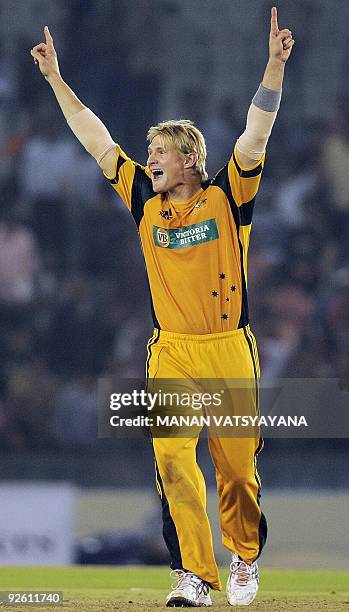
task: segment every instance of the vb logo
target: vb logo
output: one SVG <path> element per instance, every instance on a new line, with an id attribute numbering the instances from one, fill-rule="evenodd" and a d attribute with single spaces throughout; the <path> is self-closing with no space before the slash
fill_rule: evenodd
<path id="1" fill-rule="evenodd" d="M 164 248 L 169 246 L 170 242 L 170 238 L 169 234 L 167 230 L 163 228 L 158 228 L 157 233 L 157 239 L 159 246 L 164 247 Z"/>

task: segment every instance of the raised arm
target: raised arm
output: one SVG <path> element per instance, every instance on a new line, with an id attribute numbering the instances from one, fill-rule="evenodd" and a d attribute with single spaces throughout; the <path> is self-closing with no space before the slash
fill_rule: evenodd
<path id="1" fill-rule="evenodd" d="M 115 157 L 115 150 L 116 144 L 113 140 L 107 129 L 97 116 L 81 102 L 75 94 L 62 78 L 60 74 L 57 56 L 54 46 L 52 37 L 47 26 L 45 26 L 44 31 L 45 39 L 45 43 L 41 43 L 33 47 L 31 54 L 43 75 L 50 85 L 56 97 L 58 103 L 66 119 L 69 126 L 75 135 L 88 152 L 94 157 L 102 169 L 108 175 L 113 173 Z"/>
<path id="2" fill-rule="evenodd" d="M 237 142 L 237 152 L 241 165 L 247 168 L 252 167 L 262 158 L 276 117 L 280 102 L 285 65 L 290 56 L 294 42 L 291 31 L 287 29 L 279 30 L 276 6 L 271 9 L 271 20 L 269 42 L 269 60 L 267 64 L 262 82 L 256 94 L 248 111 L 246 129 Z"/>

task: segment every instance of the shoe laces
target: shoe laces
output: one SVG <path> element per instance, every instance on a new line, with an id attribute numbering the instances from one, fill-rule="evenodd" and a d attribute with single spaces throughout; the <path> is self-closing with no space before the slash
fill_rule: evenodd
<path id="1" fill-rule="evenodd" d="M 256 562 L 255 562 L 250 565 L 246 563 L 240 559 L 236 556 L 233 560 L 230 566 L 230 569 L 235 579 L 236 584 L 240 586 L 246 586 L 251 579 L 256 579 L 258 582 L 258 568 Z"/>
<path id="2" fill-rule="evenodd" d="M 177 569 L 170 572 L 170 577 L 176 579 L 176 582 L 172 584 L 172 589 L 179 590 L 183 590 L 190 586 L 196 589 L 200 595 L 202 593 L 206 594 L 209 592 L 209 588 L 207 584 L 200 578 L 193 573 L 184 571 L 184 570 Z"/>

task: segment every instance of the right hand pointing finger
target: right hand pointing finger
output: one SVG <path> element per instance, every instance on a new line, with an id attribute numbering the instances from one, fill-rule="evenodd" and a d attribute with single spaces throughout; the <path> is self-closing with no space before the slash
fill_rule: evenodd
<path id="1" fill-rule="evenodd" d="M 39 52 L 45 52 L 47 47 L 48 46 L 44 43 L 40 43 L 40 44 L 34 46 L 32 50 L 32 52 L 36 53 Z M 32 54 L 33 56 L 33 53 Z"/>

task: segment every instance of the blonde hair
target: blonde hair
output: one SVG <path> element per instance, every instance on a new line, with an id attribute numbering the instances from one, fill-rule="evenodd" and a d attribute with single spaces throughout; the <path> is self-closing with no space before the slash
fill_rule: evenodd
<path id="1" fill-rule="evenodd" d="M 151 143 L 156 136 L 160 136 L 163 142 L 172 143 L 179 153 L 183 155 L 196 152 L 198 157 L 195 167 L 196 171 L 200 174 L 202 180 L 206 180 L 208 177 L 205 166 L 206 158 L 207 154 L 205 141 L 203 136 L 199 129 L 195 127 L 192 121 L 188 120 L 171 120 L 162 122 L 157 125 L 149 128 L 147 136 L 147 140 Z"/>

